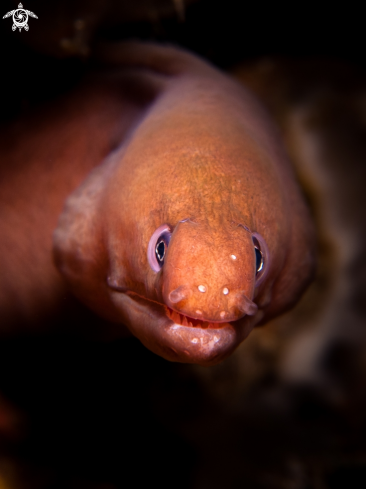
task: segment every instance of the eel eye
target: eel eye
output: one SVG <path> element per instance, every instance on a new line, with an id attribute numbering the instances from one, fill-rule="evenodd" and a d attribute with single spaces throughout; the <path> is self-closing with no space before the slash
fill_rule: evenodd
<path id="1" fill-rule="evenodd" d="M 162 268 L 169 243 L 171 235 L 171 231 L 168 225 L 164 224 L 155 230 L 153 234 L 150 239 L 147 252 L 147 256 L 149 264 L 153 271 L 158 272 Z"/>
<path id="2" fill-rule="evenodd" d="M 256 286 L 258 286 L 263 280 L 266 274 L 268 269 L 269 255 L 267 246 L 262 236 L 257 233 L 252 233 L 252 239 L 254 246 L 255 255 L 256 263 Z"/>
<path id="3" fill-rule="evenodd" d="M 164 261 L 165 254 L 166 248 L 166 244 L 163 237 L 160 237 L 156 245 L 155 252 L 156 257 L 159 264 L 163 265 Z"/>
<path id="4" fill-rule="evenodd" d="M 260 273 L 263 269 L 263 257 L 261 252 L 259 248 L 255 247 L 256 263 L 256 274 Z"/>

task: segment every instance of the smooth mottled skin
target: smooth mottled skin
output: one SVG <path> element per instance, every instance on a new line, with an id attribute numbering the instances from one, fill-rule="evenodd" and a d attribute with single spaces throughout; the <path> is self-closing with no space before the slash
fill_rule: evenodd
<path id="1" fill-rule="evenodd" d="M 151 350 L 170 360 L 211 365 L 228 356 L 255 326 L 286 310 L 296 302 L 312 276 L 314 265 L 314 234 L 309 215 L 276 131 L 258 102 L 242 87 L 201 60 L 181 50 L 150 44 L 129 42 L 99 54 L 107 63 L 116 65 L 114 71 L 92 77 L 80 90 L 39 116 L 27 135 L 27 150 L 9 151 L 14 161 L 26 160 L 27 178 L 14 171 L 14 179 L 19 179 L 22 198 L 18 196 L 12 204 L 14 220 L 28 209 L 35 221 L 35 241 L 42 244 L 40 251 L 29 244 L 29 233 L 19 229 L 33 268 L 28 280 L 34 284 L 38 264 L 30 255 L 35 252 L 45 267 L 40 273 L 48 304 L 58 302 L 65 289 L 52 263 L 51 236 L 54 228 L 54 259 L 70 290 L 94 311 L 111 322 L 124 325 Z M 167 225 L 172 234 L 161 271 L 153 271 L 147 253 L 151 236 L 161 225 Z M 257 232 L 266 242 L 269 255 L 265 261 L 265 276 L 256 288 L 256 258 L 252 237 Z M 30 302 L 25 284 L 22 299 L 38 311 L 43 301 L 35 294 Z M 18 292 L 10 270 L 7 274 L 15 300 Z M 70 193 L 58 223 L 57 218 L 63 202 Z M 46 215 L 43 220 L 31 207 Z M 19 275 L 19 264 L 13 268 Z"/>

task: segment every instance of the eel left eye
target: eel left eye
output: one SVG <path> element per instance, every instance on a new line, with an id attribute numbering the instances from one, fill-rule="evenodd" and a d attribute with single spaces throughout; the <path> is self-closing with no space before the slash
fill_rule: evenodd
<path id="1" fill-rule="evenodd" d="M 256 274 L 260 273 L 263 269 L 263 257 L 261 251 L 256 247 L 255 246 L 256 264 Z"/>
<path id="2" fill-rule="evenodd" d="M 157 272 L 161 269 L 164 264 L 164 260 L 169 243 L 171 235 L 171 231 L 168 225 L 164 224 L 155 230 L 153 234 L 150 239 L 147 252 L 147 256 L 149 264 L 153 271 Z"/>
<path id="3" fill-rule="evenodd" d="M 257 233 L 252 233 L 252 239 L 254 247 L 256 264 L 256 286 L 258 286 L 263 280 L 267 272 L 269 263 L 269 255 L 267 246 L 262 236 Z"/>

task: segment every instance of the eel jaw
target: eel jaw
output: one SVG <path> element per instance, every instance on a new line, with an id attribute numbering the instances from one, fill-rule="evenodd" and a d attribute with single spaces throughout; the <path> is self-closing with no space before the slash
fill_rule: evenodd
<path id="1" fill-rule="evenodd" d="M 220 321 L 214 322 L 210 321 L 206 321 L 195 318 L 190 317 L 176 311 L 167 306 L 163 306 L 165 307 L 167 317 L 173 321 L 173 323 L 184 326 L 188 327 L 192 327 L 206 329 L 216 329 L 225 326 L 229 325 L 230 323 L 226 321 Z"/>
<path id="2" fill-rule="evenodd" d="M 177 318 L 173 315 L 169 317 L 170 312 L 168 307 L 134 294 L 113 292 L 111 296 L 113 302 L 121 312 L 123 317 L 123 322 L 138 339 L 148 348 L 155 353 L 170 361 L 203 365 L 207 366 L 216 364 L 228 357 L 247 336 L 257 322 L 255 316 L 246 316 L 234 322 L 206 323 L 186 317 L 176 322 Z M 186 321 L 188 325 L 179 324 Z"/>

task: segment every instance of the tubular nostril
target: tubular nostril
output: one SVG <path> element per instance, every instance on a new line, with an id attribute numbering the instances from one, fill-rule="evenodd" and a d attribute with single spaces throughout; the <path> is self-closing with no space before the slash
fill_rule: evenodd
<path id="1" fill-rule="evenodd" d="M 207 289 L 206 288 L 204 285 L 199 285 L 198 288 L 199 291 L 203 293 L 206 292 Z"/>
<path id="2" fill-rule="evenodd" d="M 243 293 L 238 293 L 240 294 L 236 294 L 236 298 L 235 305 L 240 311 L 250 316 L 255 315 L 258 309 L 258 306 L 253 302 Z"/>
<path id="3" fill-rule="evenodd" d="M 225 295 L 229 294 L 229 289 L 225 287 L 224 289 L 223 287 L 223 294 Z"/>
<path id="4" fill-rule="evenodd" d="M 174 290 L 169 293 L 169 298 L 170 302 L 175 303 L 177 303 L 187 298 L 188 296 L 187 290 L 185 286 L 181 286 Z"/>

